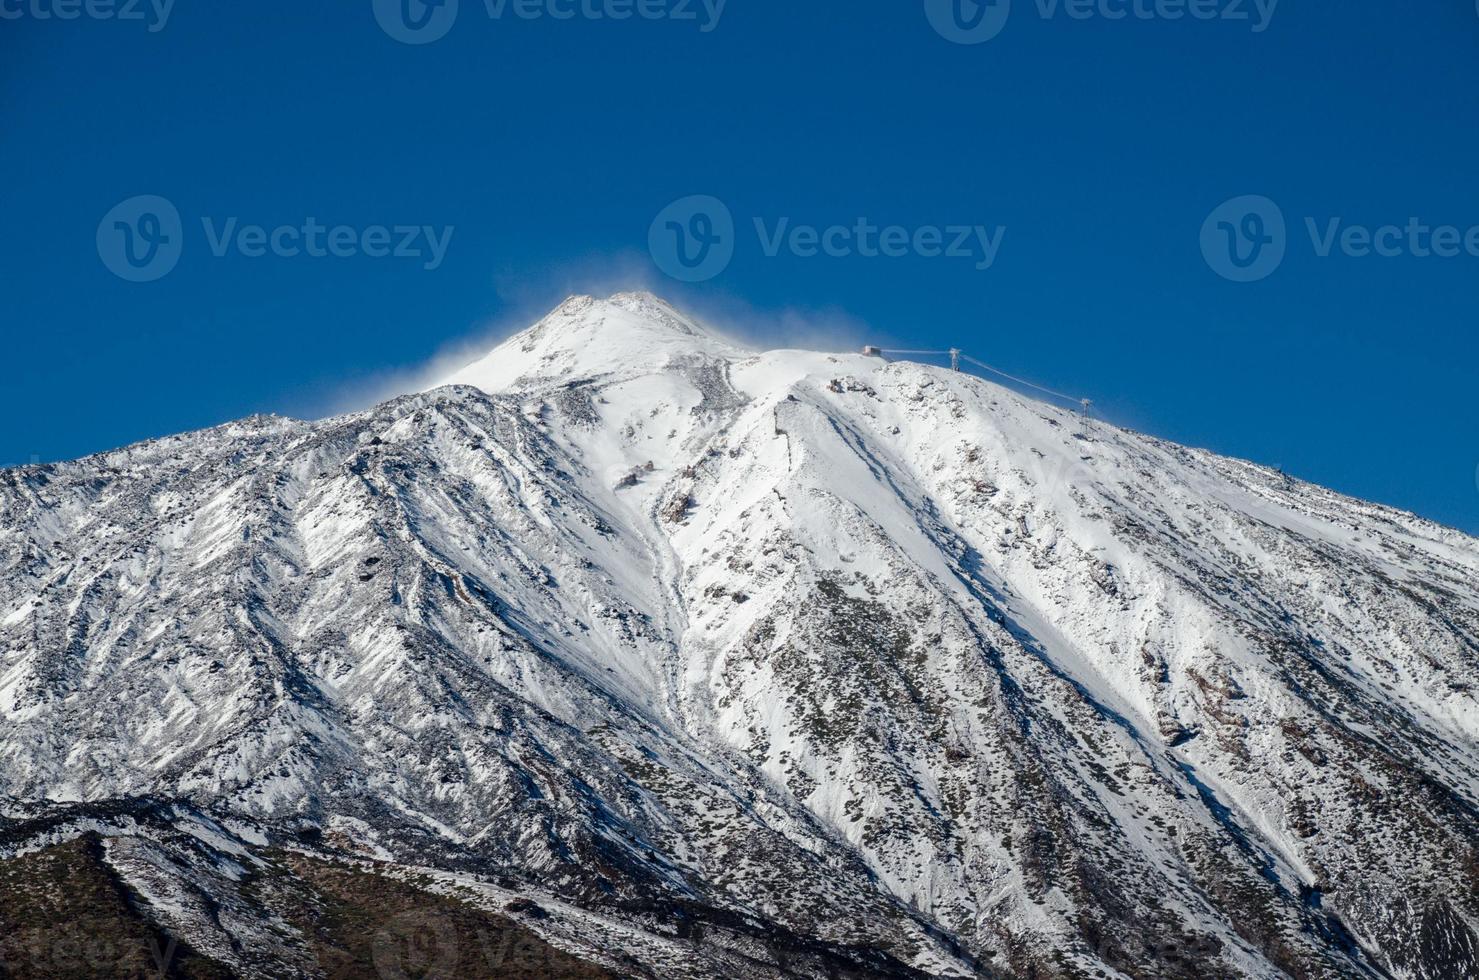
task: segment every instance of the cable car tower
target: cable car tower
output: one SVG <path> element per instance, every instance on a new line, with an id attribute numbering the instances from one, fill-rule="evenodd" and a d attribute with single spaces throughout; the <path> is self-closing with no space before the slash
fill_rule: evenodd
<path id="1" fill-rule="evenodd" d="M 863 355 L 882 358 L 886 355 L 917 356 L 949 356 L 952 371 L 959 372 L 963 361 L 992 374 L 1002 377 L 1016 384 L 1035 390 L 1052 397 L 1078 406 L 1081 419 L 1081 433 L 1086 436 L 1091 428 L 1093 400 L 1069 395 L 1017 377 L 965 354 L 959 347 L 946 350 L 917 350 L 887 349 L 872 345 L 862 347 Z"/>

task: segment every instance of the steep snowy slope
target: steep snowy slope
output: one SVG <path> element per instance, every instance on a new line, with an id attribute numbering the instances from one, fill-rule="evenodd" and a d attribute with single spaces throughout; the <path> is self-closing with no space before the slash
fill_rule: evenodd
<path id="1" fill-rule="evenodd" d="M 960 373 L 854 355 L 745 351 L 646 294 L 574 299 L 433 390 L 318 424 L 261 417 L 66 464 L 0 471 L 0 774 L 5 847 L 34 850 L 88 830 L 109 841 L 112 866 L 188 945 L 249 976 L 319 970 L 256 882 L 288 851 L 426 875 L 496 910 L 516 900 L 548 910 L 524 925 L 592 965 L 646 975 L 1381 976 L 1440 978 L 1479 974 L 1479 703 L 1479 543 L 1456 532 L 1241 463 L 1093 423 Z M 253 958 L 234 935 L 276 915 L 283 953 Z M 179 897 L 183 889 L 240 910 L 234 931 Z"/>

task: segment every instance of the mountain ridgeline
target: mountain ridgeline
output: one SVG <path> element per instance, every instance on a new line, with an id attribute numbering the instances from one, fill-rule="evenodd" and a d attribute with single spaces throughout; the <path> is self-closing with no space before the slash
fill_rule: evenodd
<path id="1" fill-rule="evenodd" d="M 744 350 L 645 293 L 576 298 L 433 389 L 318 423 L 263 416 L 68 462 L 0 472 L 0 976 L 591 977 L 1455 978 L 1479 974 L 1479 541 L 1411 515 L 1344 497 L 1267 469 L 1094 422 L 959 372 L 853 354 Z"/>

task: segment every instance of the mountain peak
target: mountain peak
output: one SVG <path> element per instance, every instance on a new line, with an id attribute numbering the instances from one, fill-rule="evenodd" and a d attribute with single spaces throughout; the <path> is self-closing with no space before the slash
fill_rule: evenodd
<path id="1" fill-rule="evenodd" d="M 652 303 L 671 306 L 654 293 L 646 290 L 632 290 L 628 291 L 619 291 L 602 298 L 593 294 L 583 293 L 572 294 L 568 296 L 556 306 L 552 313 L 568 310 L 577 311 L 602 303 L 626 306 L 644 303 Z"/>
<path id="2" fill-rule="evenodd" d="M 530 333 L 542 327 L 581 322 L 617 311 L 645 321 L 652 326 L 667 327 L 691 334 L 703 331 L 691 318 L 681 312 L 672 304 L 648 290 L 615 292 L 603 298 L 590 294 L 572 294 L 562 301 L 547 314 L 523 333 Z"/>
<path id="3" fill-rule="evenodd" d="M 558 379 L 563 383 L 592 377 L 641 374 L 660 369 L 675 358 L 695 355 L 728 358 L 744 355 L 744 350 L 648 291 L 618 292 L 602 300 L 590 295 L 571 295 L 535 324 L 509 338 L 484 357 L 434 385 L 466 384 L 494 393 Z"/>

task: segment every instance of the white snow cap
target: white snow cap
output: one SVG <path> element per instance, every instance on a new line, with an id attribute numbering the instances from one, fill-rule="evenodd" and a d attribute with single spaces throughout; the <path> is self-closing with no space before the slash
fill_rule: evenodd
<path id="1" fill-rule="evenodd" d="M 537 323 L 505 341 L 482 358 L 431 386 L 470 385 L 495 394 L 517 387 L 521 380 L 623 375 L 660 369 L 676 356 L 699 354 L 733 358 L 746 356 L 748 351 L 684 314 L 649 292 L 619 292 L 603 300 L 587 295 L 571 296 Z"/>

